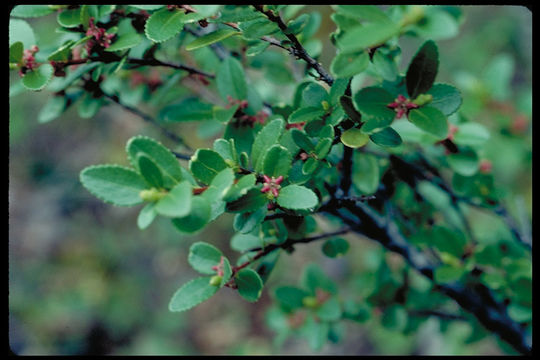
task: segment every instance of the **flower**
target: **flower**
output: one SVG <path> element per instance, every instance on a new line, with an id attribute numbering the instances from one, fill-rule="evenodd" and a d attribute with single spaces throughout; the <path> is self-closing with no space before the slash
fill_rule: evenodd
<path id="1" fill-rule="evenodd" d="M 264 183 L 263 188 L 262 186 L 261 192 L 265 193 L 266 192 L 270 192 L 273 196 L 274 197 L 278 197 L 279 193 L 280 185 L 284 178 L 284 177 L 280 175 L 280 176 L 276 178 L 272 177 L 271 178 L 266 175 L 263 175 Z"/>
<path id="2" fill-rule="evenodd" d="M 397 119 L 401 118 L 404 114 L 408 114 L 409 110 L 414 108 L 418 108 L 419 106 L 400 94 L 393 102 L 387 105 L 387 107 L 392 108 L 397 112 Z"/>

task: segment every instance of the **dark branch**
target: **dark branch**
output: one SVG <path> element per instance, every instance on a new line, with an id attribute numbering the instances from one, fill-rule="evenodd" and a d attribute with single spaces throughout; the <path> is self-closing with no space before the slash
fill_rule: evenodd
<path id="1" fill-rule="evenodd" d="M 274 14 L 271 10 L 264 10 L 264 5 L 253 5 L 256 10 L 267 16 L 269 20 L 277 24 L 282 32 L 292 43 L 292 48 L 288 49 L 291 54 L 305 61 L 309 67 L 315 70 L 318 74 L 320 79 L 331 86 L 334 81 L 333 77 L 314 59 L 306 51 L 294 34 L 288 31 L 288 28 L 279 15 Z"/>

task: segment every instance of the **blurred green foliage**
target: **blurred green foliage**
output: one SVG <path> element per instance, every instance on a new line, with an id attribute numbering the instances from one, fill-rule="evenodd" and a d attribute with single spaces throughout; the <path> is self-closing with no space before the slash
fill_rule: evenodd
<path id="1" fill-rule="evenodd" d="M 141 133 L 156 135 L 156 130 L 118 108 L 108 106 L 91 119 L 82 119 L 73 107 L 53 123 L 38 124 L 39 111 L 47 100 L 46 93 L 36 93 L 29 97 L 14 84 L 10 87 L 9 232 L 9 345 L 16 354 L 124 354 L 128 355 L 249 354 L 500 354 L 511 349 L 491 337 L 479 338 L 486 332 L 473 321 L 443 319 L 432 316 L 417 329 L 412 318 L 430 316 L 422 313 L 408 314 L 399 306 L 381 307 L 399 288 L 405 275 L 412 286 L 406 302 L 420 306 L 426 301 L 421 291 L 429 286 L 424 278 L 407 270 L 402 260 L 368 240 L 349 239 L 350 248 L 346 255 L 335 259 L 326 257 L 318 245 L 299 247 L 292 256 L 283 254 L 266 287 L 273 290 L 300 285 L 302 271 L 309 262 L 318 263 L 351 301 L 344 306 L 351 320 L 330 330 L 338 342 L 325 344 L 319 351 L 312 350 L 308 343 L 317 337 L 315 326 L 306 326 L 290 338 L 286 337 L 285 328 L 307 314 L 289 316 L 270 303 L 277 291 L 265 290 L 257 304 L 246 303 L 228 288 L 188 313 L 169 313 L 167 306 L 172 293 L 182 284 L 197 276 L 185 261 L 189 246 L 196 241 L 209 239 L 221 249 L 229 249 L 232 216 L 225 216 L 199 234 L 189 237 L 171 231 L 169 223 L 161 219 L 142 232 L 133 226 L 138 215 L 135 210 L 106 206 L 83 189 L 78 179 L 79 171 L 88 164 L 108 162 L 126 164 L 124 148 L 126 139 Z M 438 40 L 443 65 L 438 80 L 456 84 L 463 93 L 462 116 L 483 124 L 491 134 L 481 158 L 491 161 L 497 189 L 525 232 L 532 210 L 532 15 L 527 8 L 504 6 L 463 6 L 464 20 L 457 36 Z M 525 278 L 507 279 L 505 272 L 514 267 L 528 274 L 529 264 L 511 260 L 523 251 L 513 240 L 501 222 L 481 211 L 471 210 L 470 216 L 475 236 L 485 249 L 477 255 L 477 261 L 494 266 L 482 279 L 496 289 L 506 281 L 515 281 L 509 288 L 526 302 L 531 294 L 520 292 L 531 287 Z M 319 51 L 326 69 L 335 54 L 327 35 L 334 30 L 326 6 L 312 6 L 301 11 L 318 11 L 321 25 L 317 35 L 320 41 L 311 45 L 313 53 Z M 42 44 L 53 43 L 55 22 L 53 16 L 29 20 Z M 405 37 L 400 44 L 403 50 L 403 64 L 407 64 L 420 44 L 420 39 Z M 281 66 L 288 60 L 282 52 L 253 60 L 254 68 L 268 61 Z M 256 85 L 261 93 L 274 91 L 290 72 L 275 72 L 273 87 L 263 83 Z M 518 304 L 510 308 L 511 316 L 518 321 L 530 322 L 530 312 Z M 189 123 L 181 129 L 201 136 L 194 145 L 202 145 L 212 132 L 204 134 Z M 430 307 L 443 302 L 451 314 L 459 310 L 434 293 L 429 297 Z M 166 96 L 178 96 L 182 90 L 175 89 Z M 378 298 L 370 296 L 376 287 Z"/>

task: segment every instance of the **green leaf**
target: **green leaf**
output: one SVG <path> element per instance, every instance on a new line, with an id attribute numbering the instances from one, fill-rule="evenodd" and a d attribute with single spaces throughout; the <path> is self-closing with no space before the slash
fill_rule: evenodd
<path id="1" fill-rule="evenodd" d="M 183 217 L 190 213 L 192 201 L 192 187 L 190 183 L 186 181 L 183 181 L 170 190 L 168 194 L 157 202 L 155 209 L 156 212 L 163 216 L 170 217 Z"/>
<path id="2" fill-rule="evenodd" d="M 129 49 L 138 45 L 142 42 L 143 38 L 142 36 L 135 32 L 130 32 L 122 35 L 118 35 L 116 39 L 109 47 L 105 49 L 105 51 L 111 52 Z"/>
<path id="3" fill-rule="evenodd" d="M 387 147 L 396 147 L 402 144 L 402 139 L 400 135 L 391 127 L 387 127 L 382 130 L 374 133 L 369 136 L 372 141 L 376 144 L 380 146 Z"/>
<path id="4" fill-rule="evenodd" d="M 279 31 L 279 27 L 275 23 L 270 21 L 266 18 L 258 18 L 241 24 L 242 34 L 245 39 L 249 40 L 253 40 L 261 38 L 261 37 L 273 34 Z"/>
<path id="5" fill-rule="evenodd" d="M 180 232 L 188 234 L 194 234 L 198 232 L 204 228 L 208 222 L 210 218 L 211 214 L 211 207 L 207 200 L 203 197 L 199 196 L 192 197 L 191 208 L 191 212 L 185 217 L 171 219 L 173 224 Z"/>
<path id="6" fill-rule="evenodd" d="M 331 297 L 327 300 L 317 309 L 316 314 L 322 321 L 335 321 L 340 319 L 342 311 L 338 298 L 334 296 L 335 297 Z"/>
<path id="7" fill-rule="evenodd" d="M 50 97 L 38 114 L 38 122 L 42 123 L 46 123 L 57 118 L 63 113 L 65 109 L 67 104 L 67 100 L 65 96 L 59 95 L 55 95 Z"/>
<path id="8" fill-rule="evenodd" d="M 9 19 L 9 41 L 10 45 L 17 42 L 22 42 L 23 48 L 28 49 L 32 47 L 30 46 L 36 45 L 36 40 L 33 29 L 25 20 L 17 19 Z"/>
<path id="9" fill-rule="evenodd" d="M 306 175 L 309 175 L 315 172 L 319 167 L 320 166 L 320 162 L 316 159 L 312 157 L 311 157 L 306 160 L 302 166 L 302 173 Z"/>
<path id="10" fill-rule="evenodd" d="M 349 17 L 353 17 L 373 22 L 384 23 L 390 23 L 391 20 L 381 9 L 374 5 L 337 5 L 335 10 L 339 13 Z"/>
<path id="11" fill-rule="evenodd" d="M 394 101 L 394 96 L 384 89 L 377 87 L 368 87 L 361 90 L 354 95 L 353 100 L 355 106 L 361 113 L 364 116 L 376 119 L 378 123 L 379 127 L 383 128 L 391 124 L 395 116 L 395 111 L 386 106 Z"/>
<path id="12" fill-rule="evenodd" d="M 22 60 L 23 54 L 23 43 L 19 41 L 17 41 L 10 45 L 9 52 L 9 62 L 12 63 L 18 64 Z"/>
<path id="13" fill-rule="evenodd" d="M 406 81 L 407 91 L 411 99 L 415 98 L 419 95 L 428 91 L 432 86 L 437 74 L 439 61 L 438 58 L 438 49 L 436 43 L 428 39 L 422 46 L 415 55 L 411 61 L 407 70 L 406 77 Z"/>
<path id="14" fill-rule="evenodd" d="M 301 277 L 301 283 L 304 289 L 308 291 L 310 295 L 315 296 L 317 292 L 317 289 L 321 289 L 332 294 L 337 294 L 337 287 L 335 283 L 328 277 L 318 265 L 314 263 L 310 263 L 305 267 Z"/>
<path id="15" fill-rule="evenodd" d="M 452 114 L 458 110 L 462 103 L 462 98 L 460 93 L 458 89 L 453 86 L 447 84 L 435 83 L 427 93 L 433 96 L 433 98 L 429 105 L 438 109 L 445 115 L 448 116 Z"/>
<path id="16" fill-rule="evenodd" d="M 276 118 L 264 126 L 259 132 L 254 139 L 251 151 L 251 160 L 253 167 L 256 171 L 261 171 L 263 166 L 264 155 L 269 148 L 273 145 L 277 143 L 283 132 L 285 125 L 284 121 L 280 118 Z"/>
<path id="17" fill-rule="evenodd" d="M 385 23 L 374 22 L 376 23 L 369 23 L 362 26 L 357 26 L 351 29 L 347 29 L 343 35 L 337 39 L 337 46 L 341 51 L 341 53 L 353 53 L 384 44 L 386 41 L 399 34 L 400 27 L 393 23 L 383 22 Z"/>
<path id="18" fill-rule="evenodd" d="M 392 305 L 387 307 L 384 312 L 381 318 L 381 324 L 386 328 L 395 331 L 403 331 L 403 330 L 407 324 L 407 313 L 403 306 L 397 305 Z"/>
<path id="19" fill-rule="evenodd" d="M 254 302 L 258 300 L 262 292 L 263 284 L 262 280 L 256 271 L 248 268 L 244 268 L 239 271 L 236 275 L 235 280 L 236 286 L 237 284 L 239 294 L 246 300 L 250 302 Z"/>
<path id="20" fill-rule="evenodd" d="M 325 110 L 319 107 L 303 107 L 296 110 L 290 114 L 288 119 L 288 123 L 292 124 L 296 123 L 309 122 L 313 120 L 321 118 L 325 114 Z"/>
<path id="21" fill-rule="evenodd" d="M 223 100 L 227 102 L 229 97 L 238 100 L 243 100 L 247 98 L 247 89 L 246 76 L 240 62 L 232 56 L 229 56 L 222 61 L 216 72 L 216 83 L 218 91 Z"/>
<path id="22" fill-rule="evenodd" d="M 223 200 L 228 202 L 236 200 L 247 193 L 255 184 L 256 178 L 254 174 L 249 174 L 240 178 L 237 183 L 227 190 L 223 196 Z"/>
<path id="23" fill-rule="evenodd" d="M 57 16 L 57 20 L 60 25 L 64 27 L 70 28 L 79 26 L 81 23 L 81 7 L 74 9 L 64 9 L 60 12 L 59 12 Z"/>
<path id="24" fill-rule="evenodd" d="M 154 139 L 144 136 L 136 136 L 127 141 L 126 150 L 130 162 L 134 168 L 140 171 L 139 167 L 138 158 L 139 154 L 143 154 L 149 157 L 153 162 L 158 167 L 163 178 L 163 186 L 166 188 L 171 188 L 184 179 L 182 172 L 182 168 L 176 158 L 170 150 Z"/>
<path id="25" fill-rule="evenodd" d="M 228 203 L 226 207 L 227 211 L 235 213 L 242 212 L 252 212 L 257 210 L 263 206 L 267 205 L 268 200 L 265 194 L 261 192 L 258 188 L 252 188 L 243 196 L 238 199 Z"/>
<path id="26" fill-rule="evenodd" d="M 437 283 L 449 283 L 457 281 L 468 271 L 463 267 L 456 267 L 448 265 L 443 265 L 436 268 L 434 272 L 434 281 Z"/>
<path id="27" fill-rule="evenodd" d="M 52 61 L 68 61 L 70 55 L 73 47 L 76 42 L 72 40 L 69 40 L 64 44 L 48 56 L 47 60 Z"/>
<path id="28" fill-rule="evenodd" d="M 372 194 L 377 190 L 379 183 L 380 171 L 376 156 L 359 152 L 354 152 L 353 173 L 353 183 L 363 194 Z"/>
<path id="29" fill-rule="evenodd" d="M 99 15 L 99 11 L 96 5 L 82 5 L 80 9 L 80 17 L 81 23 L 84 27 L 86 30 L 89 26 L 90 18 L 94 18 L 97 22 Z"/>
<path id="30" fill-rule="evenodd" d="M 450 166 L 453 170 L 461 175 L 465 176 L 469 176 L 473 175 L 478 171 L 479 167 L 479 160 L 478 156 L 476 152 L 469 148 L 464 148 L 457 153 L 452 154 L 448 155 L 447 159 Z"/>
<path id="31" fill-rule="evenodd" d="M 233 224 L 234 230 L 242 234 L 247 234 L 254 230 L 256 226 L 262 223 L 268 211 L 267 206 L 263 205 L 262 207 L 257 210 L 250 212 L 246 212 L 237 214 L 234 219 Z"/>
<path id="32" fill-rule="evenodd" d="M 369 135 L 366 134 L 359 129 L 355 128 L 350 128 L 342 133 L 340 137 L 341 142 L 345 145 L 351 148 L 358 148 L 366 145 L 369 140 Z"/>
<path id="33" fill-rule="evenodd" d="M 154 42 L 160 43 L 164 41 L 168 40 L 178 34 L 183 28 L 186 21 L 186 15 L 183 11 L 175 9 L 170 12 L 166 7 L 151 14 L 147 20 L 145 26 L 145 33 L 148 38 Z"/>
<path id="34" fill-rule="evenodd" d="M 369 54 L 365 51 L 357 53 L 340 53 L 333 59 L 331 64 L 330 69 L 336 78 L 346 78 L 351 77 L 366 70 L 369 64 Z"/>
<path id="35" fill-rule="evenodd" d="M 315 145 L 314 147 L 312 140 L 302 131 L 294 128 L 290 130 L 292 138 L 296 145 L 297 145 L 302 149 L 307 152 L 310 153 L 315 150 Z"/>
<path id="36" fill-rule="evenodd" d="M 191 245 L 189 252 L 188 261 L 192 268 L 202 274 L 208 275 L 212 275 L 216 274 L 216 270 L 212 269 L 212 267 L 217 266 L 220 262 L 223 255 L 221 251 L 214 246 L 208 243 L 204 242 L 196 242 Z"/>
<path id="37" fill-rule="evenodd" d="M 231 239 L 230 245 L 232 249 L 240 252 L 244 252 L 248 251 L 252 249 L 259 248 L 263 246 L 263 242 L 261 238 L 252 234 L 244 234 L 240 233 L 234 235 Z M 238 215 L 243 215 L 242 213 Z"/>
<path id="38" fill-rule="evenodd" d="M 140 173 L 147 183 L 151 186 L 157 188 L 162 188 L 164 183 L 162 174 L 158 167 L 149 157 L 142 153 L 138 155 L 138 166 Z"/>
<path id="39" fill-rule="evenodd" d="M 216 293 L 220 288 L 210 284 L 210 277 L 200 277 L 195 279 L 194 279 L 185 284 L 175 292 L 169 303 L 169 311 L 176 312 L 188 310 L 208 299 Z"/>
<path id="40" fill-rule="evenodd" d="M 96 115 L 101 107 L 102 103 L 102 99 L 98 98 L 94 98 L 91 93 L 85 93 L 82 98 L 81 102 L 79 104 L 78 109 L 78 113 L 81 118 L 91 118 Z"/>
<path id="41" fill-rule="evenodd" d="M 37 91 L 43 89 L 52 77 L 54 72 L 54 68 L 49 63 L 45 63 L 40 65 L 36 70 L 29 71 L 24 75 L 22 79 L 22 83 L 26 88 L 30 90 Z"/>
<path id="42" fill-rule="evenodd" d="M 452 231 L 451 229 L 441 226 L 434 226 L 432 231 L 429 235 L 430 242 L 438 251 L 447 253 L 459 258 L 463 255 L 467 242 L 467 240 L 463 233 L 456 231 Z"/>
<path id="43" fill-rule="evenodd" d="M 362 116 L 355 108 L 351 97 L 344 95 L 340 97 L 340 104 L 342 107 L 347 116 L 354 122 L 360 125 Z"/>
<path id="44" fill-rule="evenodd" d="M 268 149 L 264 155 L 263 162 L 263 166 L 262 173 L 268 176 L 277 178 L 281 175 L 285 178 L 287 177 L 292 165 L 292 157 L 289 151 L 284 147 L 278 144 L 275 144 Z"/>
<path id="45" fill-rule="evenodd" d="M 455 143 L 459 145 L 474 146 L 480 146 L 484 144 L 490 137 L 490 133 L 482 124 L 470 122 L 471 123 L 464 123 L 459 125 L 458 129 L 454 135 L 454 139 Z"/>
<path id="46" fill-rule="evenodd" d="M 137 225 L 140 230 L 143 230 L 147 228 L 153 221 L 157 215 L 157 213 L 154 208 L 155 207 L 155 203 L 148 203 L 143 207 L 139 213 L 137 220 Z"/>
<path id="47" fill-rule="evenodd" d="M 303 290 L 299 288 L 290 286 L 282 286 L 277 288 L 274 292 L 275 297 L 280 306 L 287 312 L 291 312 L 297 309 L 304 307 L 303 300 L 308 294 Z"/>
<path id="48" fill-rule="evenodd" d="M 193 175 L 200 181 L 205 184 L 210 184 L 213 179 L 219 172 L 227 167 L 224 159 L 216 152 L 210 149 L 198 149 L 195 154 L 191 158 L 189 164 L 189 168 Z"/>
<path id="49" fill-rule="evenodd" d="M 446 116 L 442 112 L 437 109 L 429 106 L 425 106 L 420 108 L 411 110 L 408 116 L 409 121 L 415 125 L 419 128 L 433 135 L 437 136 L 437 138 L 442 139 L 446 138 L 448 134 L 448 124 Z"/>
<path id="50" fill-rule="evenodd" d="M 213 112 L 213 116 L 214 120 L 224 123 L 228 123 L 233 117 L 238 108 L 239 107 L 235 106 L 228 108 L 223 108 L 218 106 L 214 106 L 212 110 Z"/>
<path id="51" fill-rule="evenodd" d="M 347 253 L 350 246 L 347 240 L 339 237 L 338 238 L 334 238 L 326 240 L 322 247 L 322 252 L 327 256 L 331 258 L 336 258 L 342 256 Z"/>
<path id="52" fill-rule="evenodd" d="M 52 9 L 47 5 L 17 5 L 11 10 L 10 16 L 25 18 L 32 18 L 44 16 L 56 11 Z"/>
<path id="53" fill-rule="evenodd" d="M 164 119 L 165 121 L 174 122 L 199 121 L 210 120 L 214 118 L 214 114 L 212 105 L 202 102 L 196 98 L 186 98 L 178 103 L 172 104 L 167 106 L 160 111 L 160 117 Z"/>
<path id="54" fill-rule="evenodd" d="M 417 23 L 413 30 L 421 36 L 427 39 L 440 40 L 451 38 L 458 34 L 459 28 L 458 23 L 454 17 L 445 11 L 440 10 L 427 14 L 421 21 Z"/>
<path id="55" fill-rule="evenodd" d="M 322 138 L 317 144 L 317 145 L 315 149 L 315 156 L 319 159 L 323 159 L 327 156 L 331 149 L 333 142 L 333 138 Z"/>
<path id="56" fill-rule="evenodd" d="M 143 201 L 139 195 L 140 191 L 146 189 L 147 185 L 143 178 L 138 173 L 131 169 L 116 165 L 98 165 L 85 168 L 80 174 L 80 181 L 85 188 L 95 196 L 108 203 L 119 206 L 132 206 L 140 203 Z"/>
<path id="57" fill-rule="evenodd" d="M 233 171 L 231 168 L 225 168 L 214 177 L 210 185 L 202 194 L 201 196 L 205 198 L 211 206 L 210 222 L 216 218 L 224 212 L 226 204 L 223 200 L 223 196 L 232 186 L 235 179 Z"/>
<path id="58" fill-rule="evenodd" d="M 329 95 L 327 91 L 324 87 L 317 83 L 313 82 L 308 82 L 308 84 L 303 88 L 301 96 L 302 96 L 301 107 L 313 107 L 322 108 L 322 104 L 329 101 Z"/>
<path id="59" fill-rule="evenodd" d="M 394 59 L 380 51 L 376 51 L 372 58 L 372 62 L 376 71 L 384 80 L 390 81 L 394 82 L 399 74 L 399 70 L 396 63 Z"/>
<path id="60" fill-rule="evenodd" d="M 197 38 L 188 44 L 186 46 L 186 50 L 189 51 L 201 48 L 223 40 L 228 38 L 232 36 L 240 34 L 238 31 L 230 29 L 221 29 Z"/>
<path id="61" fill-rule="evenodd" d="M 284 187 L 279 190 L 279 195 L 277 198 L 277 203 L 281 206 L 287 209 L 296 210 L 310 210 L 317 206 L 318 202 L 318 199 L 315 193 L 311 190 L 303 186 L 293 184 Z"/>

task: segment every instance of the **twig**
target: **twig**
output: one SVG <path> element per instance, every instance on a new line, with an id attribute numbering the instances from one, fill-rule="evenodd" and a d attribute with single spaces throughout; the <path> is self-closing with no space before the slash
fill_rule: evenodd
<path id="1" fill-rule="evenodd" d="M 320 79 L 331 86 L 334 81 L 333 77 L 314 59 L 306 51 L 294 34 L 288 31 L 288 28 L 279 15 L 274 14 L 271 10 L 264 10 L 264 5 L 251 5 L 258 11 L 267 16 L 269 20 L 277 24 L 282 32 L 292 43 L 292 48 L 288 49 L 291 54 L 305 61 L 309 67 L 314 69 L 318 74 Z"/>

